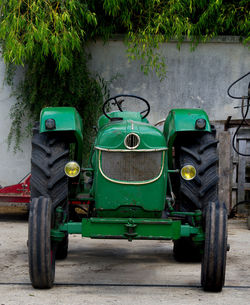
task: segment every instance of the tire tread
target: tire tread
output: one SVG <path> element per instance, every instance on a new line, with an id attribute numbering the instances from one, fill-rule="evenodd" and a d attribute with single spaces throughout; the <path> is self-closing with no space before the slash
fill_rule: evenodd
<path id="1" fill-rule="evenodd" d="M 177 167 L 181 168 L 185 165 L 190 164 L 196 168 L 196 176 L 193 180 L 187 181 L 180 177 L 179 187 L 176 191 L 178 195 L 177 197 L 179 201 L 181 211 L 193 211 L 197 209 L 204 210 L 210 201 L 216 201 L 218 198 L 218 173 L 217 175 L 218 167 L 217 140 L 215 140 L 213 133 L 203 132 L 201 133 L 197 133 L 190 137 L 181 138 L 180 142 L 179 151 L 177 145 L 177 156 L 179 156 L 179 160 L 177 162 Z"/>
<path id="2" fill-rule="evenodd" d="M 55 270 L 55 266 L 53 258 L 51 258 L 51 251 L 53 246 L 50 238 L 51 220 L 51 200 L 48 198 L 42 196 L 38 198 L 33 198 L 31 205 L 29 219 L 28 247 L 29 265 L 29 270 L 31 282 L 33 287 L 41 289 L 51 288 L 53 286 Z"/>
<path id="3" fill-rule="evenodd" d="M 205 214 L 206 219 L 205 232 L 205 242 L 204 253 L 202 262 L 201 279 L 201 284 L 204 290 L 214 292 L 220 292 L 224 286 L 226 265 L 227 239 L 227 212 L 225 204 L 220 204 L 217 200 L 216 202 L 212 202 L 207 206 Z"/>
<path id="4" fill-rule="evenodd" d="M 68 185 L 67 177 L 64 172 L 64 167 L 69 159 L 69 145 L 56 135 L 53 133 L 41 133 L 34 131 L 32 142 L 31 174 L 31 198 L 42 196 L 49 196 L 52 200 L 53 209 L 59 205 L 63 206 L 67 205 Z"/>

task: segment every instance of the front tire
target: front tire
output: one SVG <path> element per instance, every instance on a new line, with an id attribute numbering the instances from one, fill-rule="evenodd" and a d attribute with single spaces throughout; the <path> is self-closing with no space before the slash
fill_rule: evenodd
<path id="1" fill-rule="evenodd" d="M 227 210 L 225 204 L 221 205 L 217 202 L 211 202 L 207 207 L 205 213 L 205 240 L 204 253 L 201 268 L 201 285 L 205 291 L 220 292 L 224 286 L 225 276 L 226 263 L 227 241 Z"/>
<path id="2" fill-rule="evenodd" d="M 56 244 L 52 242 L 50 234 L 51 234 L 52 222 L 52 204 L 50 198 L 43 197 L 41 197 L 32 199 L 30 210 L 29 218 L 28 241 L 28 249 L 29 269 L 30 279 L 33 287 L 41 289 L 51 288 L 53 286 L 55 274 L 55 260 Z"/>

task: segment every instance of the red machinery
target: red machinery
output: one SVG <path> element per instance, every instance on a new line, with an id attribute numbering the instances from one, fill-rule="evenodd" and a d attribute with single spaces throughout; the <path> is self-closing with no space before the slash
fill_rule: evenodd
<path id="1" fill-rule="evenodd" d="M 17 184 L 4 187 L 2 188 L 0 185 L 0 214 L 7 214 L 11 213 L 27 212 L 28 205 L 26 204 L 30 203 L 30 182 L 31 174 L 28 174 Z M 89 205 L 90 201 L 83 202 L 77 201 L 72 201 L 69 203 L 77 207 L 78 205 L 80 206 Z M 10 207 L 14 207 L 16 209 L 10 209 Z"/>
<path id="2" fill-rule="evenodd" d="M 1 188 L 1 185 L 0 188 L 0 212 L 7 213 L 10 211 L 5 209 L 8 207 L 13 206 L 15 207 L 20 206 L 20 208 L 26 205 L 26 209 L 25 208 L 24 211 L 26 210 L 27 211 L 27 205 L 30 201 L 30 179 L 31 175 L 29 174 L 23 178 L 18 184 L 8 186 Z M 18 205 L 15 204 L 17 203 Z"/>
<path id="3" fill-rule="evenodd" d="M 4 187 L 2 188 L 0 185 L 0 217 L 8 217 L 12 215 L 15 216 L 28 215 L 30 199 L 31 198 L 30 193 L 30 182 L 31 174 L 28 174 L 17 184 Z M 85 202 L 75 200 L 69 202 L 75 210 L 77 214 L 85 214 L 88 212 L 88 208 L 90 203 L 88 200 Z"/>

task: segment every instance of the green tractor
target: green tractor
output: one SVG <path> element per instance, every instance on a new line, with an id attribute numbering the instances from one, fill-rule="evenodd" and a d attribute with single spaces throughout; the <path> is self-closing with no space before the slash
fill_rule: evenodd
<path id="1" fill-rule="evenodd" d="M 80 234 L 84 237 L 99 239 L 154 240 L 173 240 L 173 256 L 179 261 L 201 261 L 201 285 L 205 291 L 221 291 L 224 284 L 227 246 L 227 213 L 225 205 L 218 202 L 217 145 L 214 128 L 211 127 L 207 114 L 202 109 L 172 109 L 166 119 L 162 130 L 150 124 L 146 118 L 151 110 L 148 101 L 143 98 L 132 95 L 118 95 L 107 100 L 103 106 L 103 115 L 99 118 L 96 137 L 93 145 L 88 168 L 82 168 L 83 134 L 82 119 L 74 107 L 50 107 L 42 110 L 39 124 L 35 125 L 32 143 L 31 174 L 31 194 L 32 200 L 30 208 L 28 245 L 29 251 L 29 269 L 31 282 L 34 288 L 49 288 L 53 286 L 55 271 L 55 260 L 66 258 L 68 250 L 68 234 Z M 125 111 L 129 105 L 135 106 L 133 99 L 139 101 L 139 111 Z M 111 108 L 116 111 L 107 112 Z"/>

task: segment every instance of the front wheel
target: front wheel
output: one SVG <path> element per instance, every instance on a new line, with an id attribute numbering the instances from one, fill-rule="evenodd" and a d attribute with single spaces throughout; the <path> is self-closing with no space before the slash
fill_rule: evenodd
<path id="1" fill-rule="evenodd" d="M 205 211 L 205 241 L 203 258 L 201 268 L 201 285 L 205 291 L 220 292 L 224 286 L 225 276 L 226 263 L 227 241 L 227 212 L 225 204 L 220 205 L 218 201 L 216 202 L 211 202 L 207 207 Z"/>
<path id="2" fill-rule="evenodd" d="M 29 269 L 30 279 L 33 287 L 41 289 L 47 288 L 51 288 L 53 286 L 55 274 L 55 262 L 56 244 L 52 242 L 51 238 L 52 218 L 52 206 L 51 199 L 41 196 L 38 198 L 33 198 L 31 204 L 29 218 L 28 241 L 28 247 Z"/>

